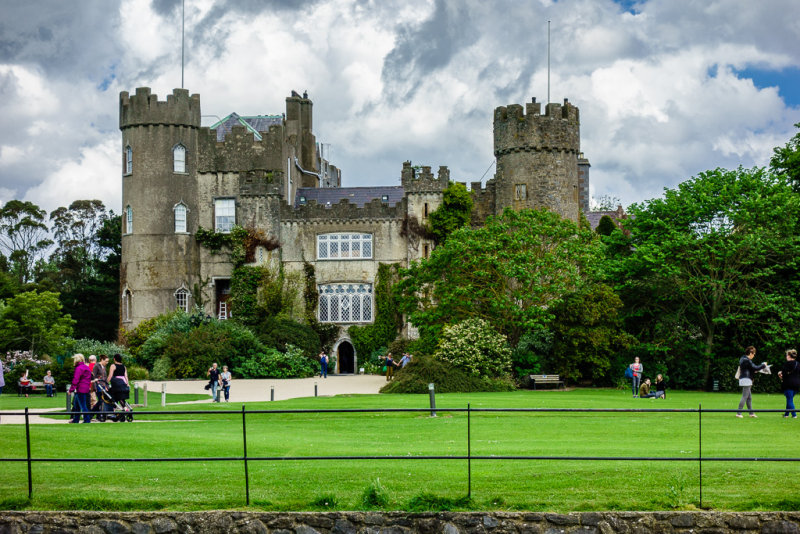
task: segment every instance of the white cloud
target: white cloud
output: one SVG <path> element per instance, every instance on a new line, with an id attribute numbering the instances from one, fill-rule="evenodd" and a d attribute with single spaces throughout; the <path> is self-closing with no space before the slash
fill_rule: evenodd
<path id="1" fill-rule="evenodd" d="M 100 199 L 108 209 L 112 209 L 119 214 L 121 210 L 121 189 L 119 159 L 119 143 L 114 139 L 109 139 L 101 144 L 82 148 L 78 156 L 74 159 L 64 161 L 38 185 L 28 190 L 24 199 L 35 203 L 49 212 L 60 206 L 67 206 L 76 199 Z"/>

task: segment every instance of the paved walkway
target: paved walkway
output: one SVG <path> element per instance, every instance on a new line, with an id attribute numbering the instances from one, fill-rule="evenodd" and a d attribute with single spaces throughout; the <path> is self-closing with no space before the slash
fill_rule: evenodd
<path id="1" fill-rule="evenodd" d="M 270 379 L 234 379 L 231 384 L 230 402 L 244 402 L 269 401 L 272 389 L 274 386 L 274 400 L 285 400 L 295 398 L 314 396 L 314 387 L 316 383 L 318 396 L 331 396 L 345 394 L 376 394 L 386 382 L 382 375 L 331 375 L 326 379 L 317 377 L 313 378 L 276 380 Z M 193 380 L 191 381 L 168 381 L 164 382 L 146 381 L 149 392 L 162 392 L 162 384 L 166 384 L 167 393 L 183 394 L 188 393 L 202 394 L 207 393 L 204 388 L 208 381 Z M 31 409 L 29 419 L 31 424 L 66 424 L 66 419 L 55 419 L 42 417 L 36 414 L 63 410 L 63 408 L 49 408 L 45 409 Z M 0 424 L 24 424 L 24 416 L 0 415 Z M 208 403 L 212 401 L 210 394 L 208 399 L 177 404 L 200 403 Z M 150 406 L 149 409 L 158 410 L 161 406 Z M 6 411 L 25 411 L 22 409 Z M 143 385 L 145 381 L 137 381 Z M 132 403 L 133 392 L 130 399 Z"/>

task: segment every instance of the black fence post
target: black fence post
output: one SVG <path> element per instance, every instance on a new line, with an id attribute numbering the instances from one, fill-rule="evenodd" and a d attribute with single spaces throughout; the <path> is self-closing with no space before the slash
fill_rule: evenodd
<path id="1" fill-rule="evenodd" d="M 701 402 L 698 406 L 698 453 L 699 475 L 699 506 L 702 510 L 703 506 L 703 502 L 702 491 L 703 486 L 702 475 L 702 407 Z"/>
<path id="2" fill-rule="evenodd" d="M 248 460 L 247 453 L 246 423 L 246 418 L 245 405 L 242 405 L 243 438 L 243 446 L 244 468 L 245 472 L 246 494 L 246 506 L 250 506 L 249 483 Z"/>
<path id="3" fill-rule="evenodd" d="M 468 499 L 471 499 L 471 406 L 468 402 L 467 413 L 467 445 L 468 449 L 467 453 L 468 465 Z"/>
<path id="4" fill-rule="evenodd" d="M 29 413 L 29 409 L 26 405 L 25 412 L 26 443 L 27 447 L 27 461 L 28 483 L 28 500 L 30 501 L 32 498 L 32 470 L 31 451 L 30 436 Z"/>

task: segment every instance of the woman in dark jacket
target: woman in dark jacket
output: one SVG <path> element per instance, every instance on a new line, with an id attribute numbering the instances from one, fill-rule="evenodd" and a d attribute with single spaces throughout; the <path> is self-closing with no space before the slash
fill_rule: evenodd
<path id="1" fill-rule="evenodd" d="M 786 359 L 781 370 L 778 375 L 782 382 L 782 389 L 786 398 L 786 411 L 783 418 L 788 418 L 791 410 L 792 419 L 797 417 L 793 400 L 795 395 L 800 388 L 800 363 L 797 362 L 797 351 L 793 349 L 786 351 Z"/>
<path id="2" fill-rule="evenodd" d="M 735 417 L 742 418 L 741 410 L 745 404 L 750 412 L 750 417 L 755 418 L 758 416 L 752 411 L 752 401 L 751 390 L 753 383 L 754 373 L 765 368 L 767 364 L 755 365 L 752 361 L 757 350 L 752 346 L 748 346 L 745 352 L 745 355 L 741 357 L 739 364 L 739 384 L 742 388 L 742 396 L 738 408 L 739 411 Z"/>

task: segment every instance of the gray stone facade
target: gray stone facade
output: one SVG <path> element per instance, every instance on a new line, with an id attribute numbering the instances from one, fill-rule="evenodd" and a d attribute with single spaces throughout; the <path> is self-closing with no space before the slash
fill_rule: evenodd
<path id="1" fill-rule="evenodd" d="M 269 512 L 209 511 L 205 512 L 4 512 L 0 518 L 0 534 L 44 533 L 131 534 L 212 533 L 253 534 L 359 534 L 388 533 L 401 534 L 422 533 L 426 534 L 447 533 L 613 534 L 661 533 L 666 534 L 800 534 L 800 512 L 589 512 L 564 514 L 552 513 L 510 512 L 432 513 L 370 512 L 291 513 Z"/>
<path id="2" fill-rule="evenodd" d="M 435 244 L 421 232 L 414 232 L 442 202 L 442 193 L 451 179 L 448 167 L 441 166 L 435 174 L 430 167 L 402 164 L 399 187 L 340 188 L 341 171 L 325 160 L 313 133 L 312 100 L 293 92 L 286 100 L 286 114 L 242 118 L 232 113 L 214 129 L 201 126 L 200 96 L 178 88 L 162 102 L 145 87 L 132 94 L 121 92 L 119 116 L 122 139 L 123 230 L 121 276 L 121 326 L 129 330 L 144 320 L 182 306 L 193 307 L 199 289 L 207 315 L 228 317 L 227 295 L 233 266 L 224 254 L 213 254 L 196 243 L 195 234 L 199 228 L 219 230 L 222 219 L 258 231 L 279 247 L 257 252 L 255 264 L 281 265 L 288 271 L 301 271 L 305 261 L 314 265 L 319 286 L 349 288 L 374 286 L 379 263 L 397 263 L 405 266 L 430 254 Z M 577 107 L 549 103 L 543 116 L 535 100 L 523 110 L 519 105 L 496 108 L 494 124 L 497 173 L 483 188 L 479 181 L 470 185 L 474 202 L 473 225 L 479 225 L 505 208 L 547 208 L 575 221 L 579 217 L 578 185 L 588 188 L 588 160 L 580 159 L 586 169 L 585 180 L 579 180 L 580 137 Z M 319 257 L 319 235 L 371 235 L 370 254 L 362 259 L 348 248 L 349 257 Z M 350 313 L 327 319 L 341 326 L 339 344 L 348 342 L 345 331 L 352 324 L 360 324 L 366 319 L 348 320 Z M 360 301 L 354 316 L 370 304 Z M 260 123 L 266 131 L 253 130 Z"/>

